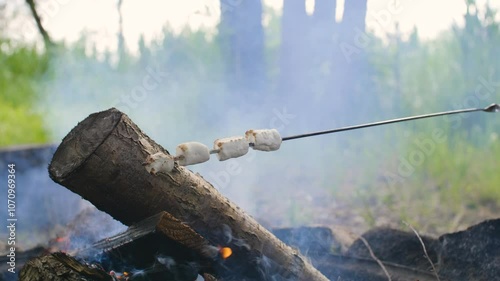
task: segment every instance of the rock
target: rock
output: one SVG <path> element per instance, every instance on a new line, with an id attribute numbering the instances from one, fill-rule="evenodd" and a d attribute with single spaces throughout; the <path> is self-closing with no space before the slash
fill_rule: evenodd
<path id="1" fill-rule="evenodd" d="M 374 253 L 377 258 L 384 262 L 388 262 L 409 267 L 428 272 L 432 269 L 431 265 L 425 256 L 422 246 L 418 238 L 413 232 L 409 232 L 388 228 L 375 228 L 367 232 L 362 235 L 368 242 Z M 426 248 L 428 255 L 434 264 L 438 264 L 438 254 L 440 247 L 439 242 L 434 238 L 425 236 L 421 236 Z M 371 258 L 369 251 L 362 240 L 358 239 L 351 245 L 346 254 L 349 256 Z"/>
<path id="2" fill-rule="evenodd" d="M 485 221 L 477 225 L 470 227 L 466 230 L 450 234 L 446 234 L 439 237 L 439 241 L 442 245 L 442 249 L 440 253 L 439 268 L 440 275 L 446 276 L 452 280 L 474 280 L 478 281 L 485 280 L 498 280 L 500 275 L 500 219 L 494 219 Z"/>

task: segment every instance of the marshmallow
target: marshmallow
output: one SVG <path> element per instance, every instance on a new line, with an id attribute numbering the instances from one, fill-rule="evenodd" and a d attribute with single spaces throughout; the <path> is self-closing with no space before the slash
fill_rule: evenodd
<path id="1" fill-rule="evenodd" d="M 263 151 L 274 151 L 279 149 L 282 141 L 281 137 L 279 133 L 276 129 L 265 129 L 261 130 L 248 130 L 245 134 L 247 141 L 251 144 L 253 144 L 253 149 Z"/>
<path id="2" fill-rule="evenodd" d="M 249 149 L 249 143 L 245 137 L 230 137 L 228 138 L 224 138 L 215 140 L 214 145 L 214 150 L 218 150 L 217 156 L 220 161 L 223 161 L 228 159 L 235 158 L 245 155 Z"/>
<path id="3" fill-rule="evenodd" d="M 175 159 L 177 160 L 179 165 L 184 166 L 196 164 L 205 162 L 210 159 L 210 152 L 207 146 L 201 143 L 197 142 L 189 142 L 180 144 L 176 148 L 176 155 Z"/>
<path id="4" fill-rule="evenodd" d="M 149 155 L 146 159 L 145 163 L 144 164 L 146 169 L 150 174 L 155 175 L 160 172 L 164 173 L 168 173 L 172 171 L 174 167 L 174 161 L 173 157 L 162 152 L 159 152 L 152 155 Z"/>

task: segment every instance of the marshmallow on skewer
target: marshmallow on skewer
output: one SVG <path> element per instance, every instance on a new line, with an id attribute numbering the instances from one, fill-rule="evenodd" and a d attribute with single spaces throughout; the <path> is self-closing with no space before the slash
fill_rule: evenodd
<path id="1" fill-rule="evenodd" d="M 245 134 L 247 141 L 252 145 L 253 149 L 263 151 L 274 151 L 279 149 L 282 142 L 282 139 L 279 133 L 276 129 L 263 129 L 261 130 L 248 130 Z"/>
<path id="2" fill-rule="evenodd" d="M 146 169 L 150 174 L 155 175 L 160 172 L 164 173 L 168 173 L 172 171 L 174 167 L 174 161 L 173 157 L 162 152 L 159 152 L 148 156 L 145 161 L 144 165 Z"/>
<path id="3" fill-rule="evenodd" d="M 196 164 L 205 162 L 210 159 L 210 152 L 207 146 L 201 143 L 197 142 L 189 142 L 180 144 L 176 148 L 176 153 L 175 160 L 177 160 L 179 165 L 184 166 Z"/>
<path id="4" fill-rule="evenodd" d="M 232 137 L 219 139 L 215 140 L 214 145 L 214 151 L 217 151 L 217 156 L 220 161 L 223 161 L 228 159 L 235 158 L 245 155 L 249 149 L 249 143 L 245 137 Z"/>

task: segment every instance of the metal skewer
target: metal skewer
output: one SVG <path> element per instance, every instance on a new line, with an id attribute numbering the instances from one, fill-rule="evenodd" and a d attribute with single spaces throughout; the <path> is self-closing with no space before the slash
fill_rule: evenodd
<path id="1" fill-rule="evenodd" d="M 304 138 L 320 135 L 328 134 L 358 129 L 377 126 L 407 121 L 428 118 L 432 117 L 448 115 L 464 113 L 475 112 L 481 111 L 484 112 L 500 112 L 500 106 L 494 103 L 484 108 L 473 108 L 465 109 L 434 113 L 401 118 L 394 119 L 363 124 L 322 131 L 308 133 L 290 136 L 282 138 L 282 141 L 286 141 L 295 139 Z"/>
<path id="2" fill-rule="evenodd" d="M 328 130 L 308 133 L 290 136 L 282 138 L 282 141 L 286 141 L 296 139 L 328 134 L 352 130 L 383 125 L 402 122 L 414 120 L 434 117 L 448 115 L 465 113 L 476 112 L 500 112 L 500 105 L 494 103 L 484 108 L 473 108 L 456 110 L 434 113 L 407 117 L 394 119 L 363 124 L 351 126 Z M 220 152 L 219 148 L 210 150 L 210 154 L 216 154 Z M 255 144 L 249 143 L 250 147 L 251 147 Z"/>

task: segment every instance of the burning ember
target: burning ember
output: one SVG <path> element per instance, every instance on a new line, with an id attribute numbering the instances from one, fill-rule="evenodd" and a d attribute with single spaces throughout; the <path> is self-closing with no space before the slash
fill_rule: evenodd
<path id="1" fill-rule="evenodd" d="M 127 272 L 126 271 L 122 273 L 118 273 L 112 270 L 109 273 L 109 274 L 113 279 L 115 281 L 116 280 L 124 281 L 128 281 L 130 277 L 130 274 Z"/>
<path id="2" fill-rule="evenodd" d="M 223 247 L 219 246 L 219 252 L 222 258 L 225 259 L 229 258 L 232 254 L 232 249 L 228 247 Z"/>
<path id="3" fill-rule="evenodd" d="M 63 235 L 58 235 L 53 239 L 49 242 L 48 251 L 49 253 L 60 252 L 67 252 L 70 248 L 70 241 L 71 243 L 69 236 Z"/>

